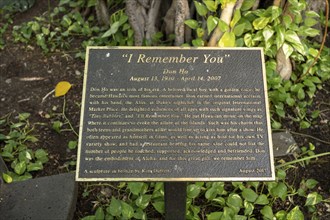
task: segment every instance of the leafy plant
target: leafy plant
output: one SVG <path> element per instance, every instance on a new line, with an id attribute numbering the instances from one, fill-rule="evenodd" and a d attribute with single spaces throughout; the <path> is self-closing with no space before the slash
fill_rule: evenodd
<path id="1" fill-rule="evenodd" d="M 13 8 L 7 6 L 3 8 L 0 8 L 0 44 L 0 50 L 4 49 L 5 45 L 5 41 L 4 36 L 5 32 L 7 31 L 9 27 L 13 22 L 12 15 L 13 17 L 14 12 Z"/>
<path id="2" fill-rule="evenodd" d="M 30 124 L 28 119 L 30 115 L 28 112 L 19 114 L 16 122 L 11 121 L 10 117 L 4 118 L 0 120 L 1 131 L 0 136 L 0 153 L 4 160 L 9 163 L 12 170 L 4 174 L 3 175 L 3 179 L 8 183 L 15 181 L 19 181 L 28 179 L 32 178 L 31 172 L 42 170 L 45 163 L 48 162 L 48 153 L 43 149 L 32 150 L 31 146 L 35 144 L 38 140 L 32 133 L 34 127 Z"/>
<path id="3" fill-rule="evenodd" d="M 99 207 L 96 210 L 95 215 L 87 216 L 81 219 L 85 220 L 100 219 L 100 220 L 107 219 L 147 219 L 147 213 L 150 208 L 151 207 L 159 213 L 164 214 L 164 190 L 163 183 L 153 183 L 133 182 L 127 183 L 121 182 L 117 187 L 111 186 L 118 194 L 117 196 L 112 196 L 107 200 L 105 204 L 98 204 Z M 129 194 L 129 197 L 124 196 Z M 102 184 L 105 185 L 110 185 L 108 184 Z M 88 191 L 86 188 L 86 192 Z"/>
<path id="4" fill-rule="evenodd" d="M 95 6 L 97 1 L 93 0 L 85 1 L 86 0 L 73 1 L 61 0 L 59 6 L 54 8 L 49 14 L 38 17 L 31 21 L 13 27 L 13 33 L 14 41 L 17 42 L 30 43 L 35 42 L 45 53 L 54 52 L 59 49 L 64 50 L 69 50 L 73 38 L 80 38 L 82 42 L 82 48 L 75 51 L 76 57 L 85 58 L 85 52 L 81 50 L 84 49 L 88 46 L 96 46 L 101 45 L 106 46 L 133 45 L 133 31 L 128 23 L 128 18 L 124 11 L 125 10 L 119 10 L 111 15 L 110 20 L 110 28 L 98 26 L 94 15 L 90 14 L 86 19 L 83 14 L 78 10 L 71 10 L 71 8 L 90 8 Z M 123 1 L 114 1 L 109 3 L 110 7 L 114 7 Z"/>
<path id="5" fill-rule="evenodd" d="M 202 219 L 206 216 L 207 220 L 220 219 L 240 219 L 245 220 L 250 219 L 252 220 L 259 219 L 261 215 L 263 219 L 294 220 L 302 220 L 306 218 L 304 213 L 308 212 L 312 219 L 317 219 L 317 205 L 323 202 L 330 202 L 322 197 L 316 190 L 318 183 L 315 179 L 302 179 L 298 188 L 296 188 L 294 183 L 288 182 L 287 176 L 292 170 L 297 168 L 293 164 L 304 165 L 298 162 L 307 162 L 314 158 L 329 155 L 330 153 L 315 155 L 313 146 L 311 143 L 309 149 L 301 153 L 296 161 L 284 162 L 276 167 L 276 180 L 271 182 L 202 182 L 188 183 L 187 187 L 186 210 L 186 219 Z M 104 183 L 89 185 L 85 188 L 84 195 L 88 197 L 95 187 L 111 187 L 111 194 L 103 193 L 101 188 L 101 196 L 97 196 L 97 200 L 95 203 L 95 214 L 84 217 L 83 220 L 108 219 L 147 219 L 151 213 L 157 212 L 161 215 L 164 215 L 164 192 L 163 183 L 154 183 L 132 182 L 128 183 L 122 182 L 116 186 Z"/>
<path id="6" fill-rule="evenodd" d="M 309 112 L 307 107 L 311 105 L 314 97 L 317 90 L 322 89 L 322 83 L 330 78 L 328 73 L 330 69 L 329 58 L 329 48 L 324 48 L 320 54 L 318 54 L 322 46 L 316 42 L 312 43 L 310 39 L 320 34 L 319 30 L 312 28 L 321 19 L 326 19 L 313 11 L 306 11 L 306 1 L 291 0 L 286 10 L 291 14 L 285 14 L 281 8 L 275 6 L 271 6 L 266 9 L 251 10 L 254 1 L 245 1 L 240 9 L 235 10 L 232 18 L 229 24 L 221 20 L 216 14 L 219 8 L 227 3 L 227 1 L 194 1 L 195 6 L 198 14 L 202 19 L 197 20 L 193 19 L 186 20 L 185 24 L 195 31 L 196 38 L 192 41 L 192 46 L 202 46 L 206 45 L 208 37 L 217 26 L 223 33 L 217 45 L 221 47 L 263 47 L 266 55 L 266 70 L 269 99 L 271 104 L 272 122 L 272 127 L 276 129 L 281 128 L 283 119 L 288 118 L 298 123 L 301 128 L 309 128 L 313 120 L 318 117 L 319 111 Z M 289 80 L 283 80 L 278 73 L 277 66 L 278 64 L 276 58 L 278 51 L 283 49 L 285 57 L 290 59 L 294 66 L 293 72 Z M 319 57 L 318 61 L 315 65 L 315 57 Z M 305 14 L 305 19 L 301 16 Z"/>

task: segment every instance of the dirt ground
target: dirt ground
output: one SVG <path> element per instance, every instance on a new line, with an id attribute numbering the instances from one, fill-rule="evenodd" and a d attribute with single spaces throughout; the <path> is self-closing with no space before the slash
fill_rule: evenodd
<path id="1" fill-rule="evenodd" d="M 37 147 L 47 149 L 51 160 L 46 165 L 44 170 L 36 174 L 38 176 L 44 176 L 67 172 L 73 169 L 66 165 L 69 162 L 75 160 L 76 154 L 75 150 L 69 150 L 67 146 L 69 141 L 78 139 L 74 132 L 64 131 L 59 134 L 52 127 L 53 122 L 57 120 L 63 120 L 62 115 L 62 110 L 64 102 L 66 106 L 65 113 L 76 131 L 78 131 L 84 66 L 84 62 L 79 59 L 74 59 L 74 54 L 60 52 L 45 54 L 35 45 L 28 46 L 24 44 L 17 44 L 13 42 L 10 35 L 11 27 L 7 33 L 6 46 L 4 50 L 0 50 L 0 117 L 10 114 L 15 115 L 19 113 L 27 112 L 31 114 L 30 118 L 30 122 L 35 125 L 34 134 L 38 135 L 39 142 Z M 295 132 L 310 135 L 323 141 L 319 141 L 313 138 L 299 134 L 293 135 L 299 146 L 308 146 L 309 141 L 316 146 L 316 153 L 330 152 L 330 83 L 328 82 L 324 85 L 324 89 L 317 93 L 313 107 L 313 109 L 318 109 L 322 112 L 321 116 L 311 128 L 307 130 L 299 130 L 295 124 L 286 123 L 286 128 Z M 318 192 L 325 198 L 329 198 L 330 194 L 330 157 L 323 157 L 304 168 L 300 167 L 291 172 L 287 180 L 298 185 L 302 178 L 314 178 L 319 182 L 318 187 Z M 33 17 L 38 16 L 48 9 L 48 4 L 46 0 L 36 1 L 35 6 L 26 12 L 17 14 L 14 19 L 14 25 L 33 19 Z M 86 215 L 91 214 L 93 198 L 84 198 L 80 195 L 78 199 L 76 214 L 77 219 Z M 47 96 L 55 87 L 59 81 L 69 81 L 73 86 L 64 99 L 63 97 Z M 326 206 L 318 207 L 323 220 L 324 219 L 330 219 L 329 211 Z M 80 185 L 80 193 L 84 186 Z M 52 1 L 52 4 L 57 4 L 57 1 Z"/>

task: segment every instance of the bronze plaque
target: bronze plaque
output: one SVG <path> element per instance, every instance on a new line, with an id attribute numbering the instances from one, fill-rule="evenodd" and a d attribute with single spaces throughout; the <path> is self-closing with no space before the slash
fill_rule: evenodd
<path id="1" fill-rule="evenodd" d="M 227 181 L 274 180 L 274 171 L 270 123 L 269 121 L 266 82 L 263 53 L 261 48 L 233 48 L 229 49 L 211 48 L 190 48 L 166 47 L 162 48 L 146 47 L 89 47 L 87 51 L 82 106 L 78 154 L 77 181 Z"/>

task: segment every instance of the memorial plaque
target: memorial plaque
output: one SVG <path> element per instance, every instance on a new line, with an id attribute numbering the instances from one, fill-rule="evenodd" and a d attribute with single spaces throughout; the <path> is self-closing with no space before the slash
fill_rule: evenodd
<path id="1" fill-rule="evenodd" d="M 87 53 L 84 82 L 78 155 L 77 181 L 224 181 L 275 180 L 274 172 L 271 133 L 268 111 L 268 105 L 263 53 L 261 48 L 233 48 L 229 49 L 213 48 L 195 48 L 113 47 L 88 47 Z"/>

